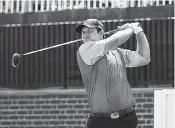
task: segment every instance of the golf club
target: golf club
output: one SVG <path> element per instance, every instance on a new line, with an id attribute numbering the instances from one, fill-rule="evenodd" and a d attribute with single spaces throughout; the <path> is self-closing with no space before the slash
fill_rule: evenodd
<path id="1" fill-rule="evenodd" d="M 78 40 L 71 41 L 64 43 L 52 46 L 41 49 L 34 51 L 22 54 L 14 53 L 12 57 L 12 66 L 14 67 L 18 67 L 19 66 L 21 57 L 24 56 L 28 55 L 42 51 L 43 51 L 54 48 L 62 46 L 69 44 L 71 44 L 77 42 L 82 41 L 82 39 L 76 39 Z M 105 35 L 112 34 L 118 31 L 118 29 L 114 30 L 112 30 L 104 33 Z"/>

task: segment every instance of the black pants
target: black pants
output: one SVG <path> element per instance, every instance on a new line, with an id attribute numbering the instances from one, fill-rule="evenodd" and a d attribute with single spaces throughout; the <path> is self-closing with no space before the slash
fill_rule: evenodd
<path id="1" fill-rule="evenodd" d="M 138 119 L 136 114 L 134 109 L 133 112 L 128 113 L 123 116 L 120 117 L 116 119 L 112 119 L 109 117 L 101 117 L 91 116 L 91 115 L 89 116 L 87 121 L 86 128 L 136 128 L 138 123 Z"/>

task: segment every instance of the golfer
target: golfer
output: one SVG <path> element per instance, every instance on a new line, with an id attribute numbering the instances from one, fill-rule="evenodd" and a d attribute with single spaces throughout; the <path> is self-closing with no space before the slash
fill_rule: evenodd
<path id="1" fill-rule="evenodd" d="M 138 22 L 129 24 L 129 23 L 123 25 L 117 28 L 120 30 L 104 40 L 104 26 L 99 20 L 95 19 L 88 19 L 76 27 L 76 32 L 82 35 L 83 44 L 79 48 L 77 52 L 77 59 L 80 70 L 82 77 L 83 82 L 87 92 L 88 101 L 90 108 L 90 113 L 86 125 L 87 128 L 136 128 L 138 123 L 138 119 L 134 109 L 135 101 L 129 84 L 127 79 L 126 68 L 135 67 L 146 65 L 150 62 L 150 51 L 148 42 L 142 28 L 140 27 Z M 118 46 L 126 42 L 132 35 L 135 35 L 137 40 L 137 48 L 135 52 L 130 50 L 119 48 Z"/>

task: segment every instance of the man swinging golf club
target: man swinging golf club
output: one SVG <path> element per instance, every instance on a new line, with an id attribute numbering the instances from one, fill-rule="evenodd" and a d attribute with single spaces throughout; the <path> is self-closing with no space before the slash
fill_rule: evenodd
<path id="1" fill-rule="evenodd" d="M 138 119 L 134 109 L 135 103 L 130 86 L 127 79 L 126 68 L 129 67 L 136 67 L 148 64 L 150 61 L 150 51 L 148 42 L 143 30 L 140 26 L 138 22 L 129 24 L 129 23 L 123 25 L 117 28 L 120 30 L 109 37 L 103 40 L 104 28 L 102 23 L 96 19 L 88 19 L 81 24 L 76 27 L 76 32 L 82 35 L 83 44 L 79 48 L 77 52 L 77 59 L 80 70 L 82 77 L 83 82 L 87 92 L 88 101 L 91 111 L 86 124 L 86 128 L 136 128 L 138 123 Z M 137 50 L 135 51 L 119 48 L 118 46 L 126 42 L 134 33 L 136 35 L 137 43 Z"/>

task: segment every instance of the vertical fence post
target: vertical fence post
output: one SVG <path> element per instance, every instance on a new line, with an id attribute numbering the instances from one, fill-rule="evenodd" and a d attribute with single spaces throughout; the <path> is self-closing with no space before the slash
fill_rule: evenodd
<path id="1" fill-rule="evenodd" d="M 10 1 L 10 12 L 13 13 L 14 13 L 14 2 L 16 1 Z"/>
<path id="2" fill-rule="evenodd" d="M 5 13 L 8 13 L 8 5 L 9 1 L 5 1 Z"/>
<path id="3" fill-rule="evenodd" d="M 46 11 L 49 11 L 50 5 L 50 0 L 47 0 L 46 9 Z"/>
<path id="4" fill-rule="evenodd" d="M 159 0 L 156 0 L 156 6 L 159 6 Z"/>
<path id="5" fill-rule="evenodd" d="M 28 1 L 28 12 L 31 12 L 33 8 L 32 7 L 33 3 L 32 5 L 32 1 Z"/>
<path id="6" fill-rule="evenodd" d="M 87 9 L 90 9 L 90 5 L 91 1 L 89 0 L 87 0 Z"/>
<path id="7" fill-rule="evenodd" d="M 72 10 L 73 8 L 73 0 L 69 0 L 69 9 Z"/>
<path id="8" fill-rule="evenodd" d="M 102 8 L 102 0 L 99 0 L 99 8 Z"/>
<path id="9" fill-rule="evenodd" d="M 20 9 L 18 8 L 20 8 L 19 3 L 20 5 L 20 1 L 18 0 L 16 0 L 16 11 L 18 14 Z"/>
<path id="10" fill-rule="evenodd" d="M 63 9 L 66 10 L 67 8 L 67 0 L 63 0 Z"/>
<path id="11" fill-rule="evenodd" d="M 45 0 L 41 0 L 41 4 L 40 7 L 41 5 L 40 11 L 43 12 L 44 10 Z"/>
<path id="12" fill-rule="evenodd" d="M 150 3 L 149 3 L 151 7 L 153 4 L 153 0 L 150 0 Z"/>
<path id="13" fill-rule="evenodd" d="M 141 0 L 138 0 L 138 3 L 137 7 L 141 7 Z"/>
<path id="14" fill-rule="evenodd" d="M 109 4 L 107 3 L 110 1 L 106 0 L 105 1 L 105 8 L 108 8 Z"/>
<path id="15" fill-rule="evenodd" d="M 55 11 L 55 0 L 51 0 L 51 11 Z"/>
<path id="16" fill-rule="evenodd" d="M 3 11 L 3 2 L 4 1 L 0 0 L 0 13 L 4 12 Z"/>
<path id="17" fill-rule="evenodd" d="M 143 7 L 146 7 L 147 5 L 147 0 L 142 1 L 143 3 Z"/>
<path id="18" fill-rule="evenodd" d="M 38 12 L 38 0 L 35 0 L 35 12 Z"/>
<path id="19" fill-rule="evenodd" d="M 96 9 L 96 5 L 97 7 L 96 2 L 98 1 L 94 0 L 93 1 L 93 9 Z"/>
<path id="20" fill-rule="evenodd" d="M 20 1 L 22 2 L 21 5 L 21 13 L 24 13 L 26 9 L 25 8 L 26 2 L 28 1 Z"/>

